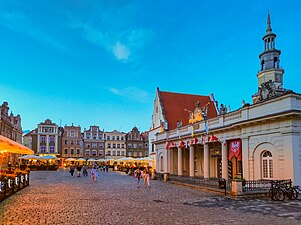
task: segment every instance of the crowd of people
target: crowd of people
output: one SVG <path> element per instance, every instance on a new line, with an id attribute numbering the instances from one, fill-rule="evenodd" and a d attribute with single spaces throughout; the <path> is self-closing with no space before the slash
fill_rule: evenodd
<path id="1" fill-rule="evenodd" d="M 151 173 L 149 167 L 145 167 L 139 168 L 139 167 L 134 170 L 134 177 L 137 178 L 137 186 L 139 189 L 140 185 L 140 181 L 142 177 L 144 186 L 145 187 L 149 187 L 150 189 L 150 175 Z M 84 176 L 88 176 L 88 169 L 86 165 L 76 164 L 71 164 L 70 167 L 69 171 L 71 176 L 74 176 L 75 168 L 77 172 L 77 177 L 81 177 L 81 173 Z M 90 175 L 93 182 L 96 182 L 99 175 L 99 171 L 108 172 L 108 166 L 101 166 L 99 167 L 97 163 L 94 163 L 91 170 Z M 126 174 L 128 174 L 127 171 Z"/>

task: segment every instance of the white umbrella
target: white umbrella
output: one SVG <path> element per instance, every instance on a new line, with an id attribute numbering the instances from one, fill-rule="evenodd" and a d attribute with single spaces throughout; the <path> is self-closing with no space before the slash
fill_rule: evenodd
<path id="1" fill-rule="evenodd" d="M 97 159 L 94 161 L 103 162 L 106 160 L 101 158 L 99 159 Z"/>
<path id="2" fill-rule="evenodd" d="M 59 160 L 60 159 L 55 156 L 49 155 L 44 156 L 40 157 L 41 160 L 47 160 L 51 159 L 55 160 Z"/>
<path id="3" fill-rule="evenodd" d="M 114 161 L 114 159 L 110 158 L 105 159 L 106 162 L 110 161 Z"/>
<path id="4" fill-rule="evenodd" d="M 86 161 L 86 159 L 82 158 L 78 158 L 80 159 L 76 159 L 76 161 Z"/>
<path id="5" fill-rule="evenodd" d="M 76 161 L 76 159 L 72 158 L 68 158 L 64 161 Z"/>
<path id="6" fill-rule="evenodd" d="M 119 161 L 124 161 L 122 162 L 131 161 L 135 161 L 135 159 L 131 157 L 123 157 L 125 158 L 120 158 L 116 160 Z"/>
<path id="7" fill-rule="evenodd" d="M 145 157 L 143 158 L 139 158 L 136 160 L 145 161 L 149 161 L 147 162 L 152 161 L 153 161 L 155 160 L 149 157 Z"/>
<path id="8" fill-rule="evenodd" d="M 92 162 L 90 161 L 96 161 L 96 159 L 92 158 L 91 158 L 86 161 Z"/>
<path id="9" fill-rule="evenodd" d="M 40 159 L 40 157 L 35 155 L 26 155 L 18 158 L 21 159 L 28 159 L 26 160 L 33 159 Z"/>

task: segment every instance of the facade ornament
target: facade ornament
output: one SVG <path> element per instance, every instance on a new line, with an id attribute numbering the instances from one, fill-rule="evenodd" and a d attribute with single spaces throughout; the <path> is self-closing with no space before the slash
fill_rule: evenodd
<path id="1" fill-rule="evenodd" d="M 259 101 L 267 100 L 268 99 L 274 97 L 278 95 L 277 92 L 276 87 L 274 81 L 270 80 L 269 81 L 262 83 L 258 90 Z"/>
<path id="2" fill-rule="evenodd" d="M 177 128 L 183 127 L 182 126 L 182 121 L 177 121 Z"/>
<path id="3" fill-rule="evenodd" d="M 221 115 L 223 115 L 227 113 L 227 107 L 225 105 L 221 104 L 220 106 L 219 113 Z"/>
<path id="4" fill-rule="evenodd" d="M 198 121 L 207 120 L 208 110 L 208 105 L 211 103 L 209 102 L 202 107 L 200 107 L 200 103 L 198 100 L 195 104 L 195 110 L 193 112 L 186 109 L 184 110 L 187 111 L 190 113 L 189 118 L 189 122 L 190 124 Z"/>

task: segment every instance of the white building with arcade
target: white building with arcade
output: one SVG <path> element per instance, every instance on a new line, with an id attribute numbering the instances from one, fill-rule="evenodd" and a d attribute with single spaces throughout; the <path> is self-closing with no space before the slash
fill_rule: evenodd
<path id="1" fill-rule="evenodd" d="M 267 29 L 263 38 L 264 44 L 264 51 L 259 55 L 260 61 L 260 70 L 257 75 L 258 81 L 257 93 L 252 96 L 253 104 L 243 104 L 241 108 L 231 112 L 227 111 L 223 105 L 219 110 L 213 96 L 202 96 L 197 99 L 191 96 L 190 102 L 187 107 L 188 97 L 183 100 L 174 92 L 174 99 L 169 99 L 178 103 L 171 103 L 162 98 L 158 88 L 154 105 L 154 111 L 152 121 L 152 129 L 150 138 L 156 155 L 156 171 L 160 173 L 181 176 L 211 178 L 223 178 L 227 179 L 243 178 L 247 180 L 269 180 L 292 179 L 295 185 L 301 185 L 301 95 L 292 91 L 283 88 L 283 77 L 284 71 L 280 66 L 280 57 L 281 51 L 277 49 L 275 43 L 276 35 L 272 32 L 270 16 L 268 14 Z M 186 114 L 178 113 L 178 109 L 183 112 L 186 110 Z M 190 118 L 187 118 L 187 111 L 190 112 Z M 195 109 L 190 103 L 196 103 Z M 177 109 L 173 112 L 175 108 L 172 104 L 176 104 Z"/>

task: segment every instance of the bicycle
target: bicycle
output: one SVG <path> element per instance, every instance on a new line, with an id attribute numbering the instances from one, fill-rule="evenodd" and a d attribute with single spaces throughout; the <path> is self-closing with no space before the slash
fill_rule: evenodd
<path id="1" fill-rule="evenodd" d="M 297 191 L 298 195 L 301 194 L 301 190 L 300 186 L 293 186 L 293 188 Z"/>
<path id="2" fill-rule="evenodd" d="M 285 196 L 287 196 L 289 199 L 294 200 L 298 198 L 299 193 L 296 188 L 297 187 L 292 187 L 289 185 L 278 185 L 274 188 L 274 186 L 271 190 L 270 188 L 269 195 L 273 200 L 283 201 L 285 200 Z"/>

